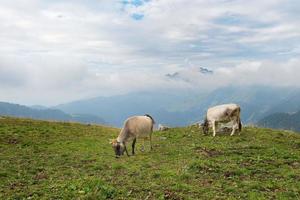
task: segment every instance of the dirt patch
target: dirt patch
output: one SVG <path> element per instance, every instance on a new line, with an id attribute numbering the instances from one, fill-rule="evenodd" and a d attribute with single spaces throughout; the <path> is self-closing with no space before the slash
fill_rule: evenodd
<path id="1" fill-rule="evenodd" d="M 47 176 L 46 172 L 42 171 L 43 172 L 38 172 L 34 177 L 35 180 L 39 180 L 48 179 L 48 174 Z"/>
<path id="2" fill-rule="evenodd" d="M 229 178 L 235 176 L 235 173 L 230 171 L 226 171 L 224 174 L 225 179 L 226 178 Z"/>
<path id="3" fill-rule="evenodd" d="M 18 144 L 20 141 L 18 139 L 14 138 L 9 138 L 7 142 L 9 144 Z"/>
<path id="4" fill-rule="evenodd" d="M 247 161 L 243 161 L 242 164 L 241 162 L 239 166 L 242 167 L 247 167 L 245 168 L 250 167 L 254 165 L 254 162 L 251 160 L 245 160 Z"/>
<path id="5" fill-rule="evenodd" d="M 182 198 L 178 196 L 175 192 L 169 190 L 165 190 L 164 193 L 164 199 L 171 200 L 181 200 Z"/>
<path id="6" fill-rule="evenodd" d="M 96 159 L 91 159 L 87 160 L 81 160 L 81 163 L 86 164 L 96 162 Z"/>
<path id="7" fill-rule="evenodd" d="M 25 185 L 23 183 L 19 182 L 14 182 L 16 183 L 11 183 L 9 186 L 10 189 L 13 190 L 17 188 L 24 187 Z"/>
<path id="8" fill-rule="evenodd" d="M 300 162 L 294 161 L 287 161 L 284 163 L 292 167 L 293 168 L 299 168 L 300 166 Z"/>
<path id="9" fill-rule="evenodd" d="M 213 180 L 210 180 L 206 179 L 202 181 L 201 184 L 202 186 L 207 187 L 211 186 L 213 182 Z"/>
<path id="10" fill-rule="evenodd" d="M 219 151 L 215 149 L 209 149 L 200 147 L 196 147 L 195 149 L 197 153 L 199 153 L 204 156 L 208 157 L 212 157 L 221 155 L 222 153 Z"/>
<path id="11" fill-rule="evenodd" d="M 228 148 L 228 150 L 233 151 L 240 151 L 255 150 L 262 150 L 267 148 L 268 147 L 260 146 L 243 146 L 241 147 L 234 147 Z"/>

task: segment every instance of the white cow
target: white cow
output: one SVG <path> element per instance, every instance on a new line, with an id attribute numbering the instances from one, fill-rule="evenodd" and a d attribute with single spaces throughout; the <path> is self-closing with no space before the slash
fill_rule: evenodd
<path id="1" fill-rule="evenodd" d="M 241 132 L 242 127 L 240 119 L 240 114 L 241 110 L 239 105 L 235 104 L 222 104 L 224 105 L 220 105 L 213 107 L 209 108 L 207 111 L 206 117 L 205 117 L 203 125 L 203 131 L 206 135 L 207 134 L 209 130 L 210 125 L 211 126 L 213 130 L 213 136 L 217 135 L 216 134 L 216 128 L 219 122 L 220 123 L 225 123 L 232 122 L 232 129 L 231 136 L 234 135 L 236 129 L 240 130 Z"/>
<path id="2" fill-rule="evenodd" d="M 135 145 L 137 138 L 144 138 L 149 136 L 150 138 L 150 146 L 152 150 L 151 136 L 153 131 L 153 127 L 155 123 L 155 122 L 151 116 L 146 114 L 147 115 L 141 116 L 135 116 L 131 117 L 126 120 L 122 129 L 117 139 L 112 140 L 111 143 L 115 152 L 117 158 L 122 155 L 126 152 L 127 156 L 129 156 L 126 146 L 127 142 L 133 141 L 132 144 L 132 155 L 134 155 Z"/>

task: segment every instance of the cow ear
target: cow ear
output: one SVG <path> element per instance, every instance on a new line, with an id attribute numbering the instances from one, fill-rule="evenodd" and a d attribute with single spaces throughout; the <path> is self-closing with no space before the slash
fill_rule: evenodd
<path id="1" fill-rule="evenodd" d="M 110 138 L 109 143 L 112 144 L 116 143 L 116 139 L 111 139 Z"/>

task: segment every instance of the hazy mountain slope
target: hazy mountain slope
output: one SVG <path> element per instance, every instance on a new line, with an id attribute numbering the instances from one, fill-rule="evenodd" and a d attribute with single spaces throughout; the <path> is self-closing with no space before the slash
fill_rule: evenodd
<path id="1" fill-rule="evenodd" d="M 242 118 L 245 123 L 253 123 L 264 116 L 267 112 L 271 111 L 273 107 L 286 99 L 292 93 L 293 89 L 280 88 L 276 88 L 256 86 L 250 87 L 227 87 L 218 89 L 212 92 L 195 107 L 195 109 L 199 109 L 199 112 L 205 112 L 206 108 L 216 105 L 220 104 L 233 102 L 241 105 L 242 111 Z"/>
<path id="2" fill-rule="evenodd" d="M 293 90 L 289 93 L 290 94 L 285 96 L 283 101 L 282 101 L 278 104 L 274 105 L 267 114 L 275 113 L 277 112 L 294 113 L 300 110 L 300 90 Z"/>
<path id="3" fill-rule="evenodd" d="M 108 122 L 116 126 L 121 126 L 124 120 L 131 115 L 141 115 L 147 113 L 153 116 L 157 122 L 176 126 L 184 125 L 193 120 L 194 116 L 190 111 L 185 111 L 194 104 L 186 103 L 189 101 L 194 101 L 194 94 L 186 93 L 170 93 L 148 92 L 141 92 L 137 93 L 108 97 L 101 97 L 85 100 L 73 102 L 67 104 L 59 105 L 55 107 L 69 113 L 87 113 L 101 116 Z M 198 94 L 198 98 L 200 98 Z"/>
<path id="4" fill-rule="evenodd" d="M 283 113 L 275 113 L 263 118 L 257 123 L 259 126 L 272 128 L 281 129 L 285 129 L 292 130 L 300 132 L 300 111 L 297 112 L 293 114 Z"/>
<path id="5" fill-rule="evenodd" d="M 187 125 L 196 121 L 202 120 L 207 108 L 219 104 L 235 102 L 241 105 L 242 109 L 242 121 L 245 123 L 255 123 L 268 114 L 274 112 L 275 108 L 283 106 L 282 110 L 293 110 L 298 104 L 293 97 L 300 92 L 292 88 L 279 88 L 255 86 L 249 87 L 227 87 L 218 89 L 209 93 L 199 91 L 173 92 L 166 91 L 162 92 L 144 92 L 108 97 L 101 97 L 85 100 L 73 102 L 54 107 L 69 113 L 86 113 L 101 116 L 111 124 L 117 126 L 121 126 L 124 120 L 129 116 L 134 115 L 138 115 L 146 113 L 153 115 L 157 122 L 175 126 Z M 280 105 L 285 102 L 285 105 Z"/>
<path id="6" fill-rule="evenodd" d="M 103 124 L 106 122 L 101 118 L 96 116 L 88 115 L 80 115 L 82 114 L 73 115 L 67 114 L 60 110 L 56 109 L 34 109 L 26 106 L 15 104 L 8 103 L 4 102 L 0 102 L 0 115 L 10 116 L 23 117 L 37 119 L 51 120 L 70 121 L 74 121 L 86 123 L 96 123 Z"/>
<path id="7" fill-rule="evenodd" d="M 40 105 L 34 105 L 30 106 L 30 108 L 39 110 L 43 110 L 50 109 L 48 107 Z"/>

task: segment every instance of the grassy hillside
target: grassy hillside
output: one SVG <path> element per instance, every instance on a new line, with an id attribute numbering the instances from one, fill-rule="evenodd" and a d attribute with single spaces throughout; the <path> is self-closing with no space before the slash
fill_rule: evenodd
<path id="1" fill-rule="evenodd" d="M 136 156 L 115 159 L 111 147 L 108 142 L 110 138 L 117 136 L 119 129 L 97 126 L 92 126 L 70 123 L 59 123 L 8 118 L 0 118 L 0 199 L 104 199 L 108 198 L 115 199 L 262 199 L 300 199 L 300 135 L 290 132 L 284 132 L 267 129 L 245 128 L 240 136 L 220 135 L 214 138 L 210 135 L 205 137 L 197 128 L 175 128 L 165 132 L 154 132 L 154 151 L 138 152 Z M 138 149 L 142 143 L 138 141 Z"/>

